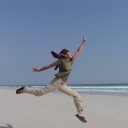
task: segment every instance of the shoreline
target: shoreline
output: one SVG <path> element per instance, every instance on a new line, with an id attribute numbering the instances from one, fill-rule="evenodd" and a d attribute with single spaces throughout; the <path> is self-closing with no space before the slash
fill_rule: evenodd
<path id="1" fill-rule="evenodd" d="M 101 91 L 89 91 L 91 92 L 85 91 L 78 91 L 76 90 L 78 93 L 88 95 L 105 95 L 118 96 L 128 96 L 128 93 L 126 92 L 107 92 L 103 91 L 105 92 Z M 15 91 L 20 87 L 12 87 L 6 86 L 8 87 L 0 86 L 0 91 L 1 89 L 6 90 L 15 90 Z M 55 90 L 51 93 L 62 93 L 58 90 Z M 35 88 L 37 87 L 33 87 L 31 88 Z M 36 88 L 39 89 L 41 88 Z M 75 90 L 74 88 L 73 90 Z"/>

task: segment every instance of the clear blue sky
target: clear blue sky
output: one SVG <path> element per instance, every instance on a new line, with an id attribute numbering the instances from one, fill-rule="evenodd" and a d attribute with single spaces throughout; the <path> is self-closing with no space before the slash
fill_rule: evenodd
<path id="1" fill-rule="evenodd" d="M 38 73 L 32 72 L 32 67 L 39 66 L 44 66 L 57 60 L 51 57 L 50 52 L 52 50 L 59 52 L 63 48 L 68 48 L 73 54 L 79 46 L 83 35 L 87 36 L 88 40 L 83 52 L 73 66 L 73 70 L 69 79 L 68 83 L 119 83 L 128 83 L 128 0 L 0 0 L 0 85 L 21 84 L 45 84 L 50 82 L 56 72 L 52 69 L 42 72 Z"/>

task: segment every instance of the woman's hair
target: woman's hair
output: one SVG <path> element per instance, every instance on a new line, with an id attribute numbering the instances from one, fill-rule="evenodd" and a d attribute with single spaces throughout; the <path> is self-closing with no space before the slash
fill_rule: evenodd
<path id="1" fill-rule="evenodd" d="M 65 54 L 70 51 L 66 49 L 62 49 L 64 50 L 61 50 L 59 54 L 53 51 L 51 51 L 52 56 L 58 59 L 66 59 L 66 58 Z M 56 65 L 55 70 L 57 70 L 58 66 L 57 67 Z"/>
<path id="2" fill-rule="evenodd" d="M 63 54 L 57 53 L 53 51 L 51 51 L 51 53 L 54 58 L 61 59 L 66 59 L 66 56 Z"/>
<path id="3" fill-rule="evenodd" d="M 64 50 L 61 50 L 60 54 L 64 54 L 64 55 L 68 52 L 70 51 L 66 49 L 62 49 Z"/>

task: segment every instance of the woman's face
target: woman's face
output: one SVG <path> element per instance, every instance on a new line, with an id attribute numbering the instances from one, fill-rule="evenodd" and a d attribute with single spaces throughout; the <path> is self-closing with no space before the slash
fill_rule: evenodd
<path id="1" fill-rule="evenodd" d="M 66 55 L 67 58 L 72 59 L 73 57 L 74 56 L 70 53 L 72 52 L 67 52 Z"/>

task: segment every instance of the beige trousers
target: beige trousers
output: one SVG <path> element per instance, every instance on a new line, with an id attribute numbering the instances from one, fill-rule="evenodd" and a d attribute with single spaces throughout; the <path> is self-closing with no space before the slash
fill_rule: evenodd
<path id="1" fill-rule="evenodd" d="M 53 79 L 51 83 L 43 88 L 38 90 L 38 89 L 26 87 L 24 88 L 23 93 L 26 93 L 31 94 L 37 96 L 41 96 L 50 92 L 57 89 L 61 91 L 62 92 L 63 92 L 68 95 L 73 97 L 75 105 L 77 109 L 78 113 L 83 113 L 83 109 L 85 108 L 85 104 L 83 100 L 78 93 L 67 86 L 66 83 L 62 84 L 62 80 L 60 79 L 55 79 L 57 78 Z"/>

